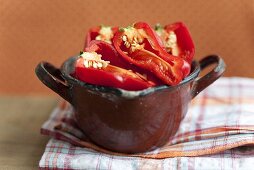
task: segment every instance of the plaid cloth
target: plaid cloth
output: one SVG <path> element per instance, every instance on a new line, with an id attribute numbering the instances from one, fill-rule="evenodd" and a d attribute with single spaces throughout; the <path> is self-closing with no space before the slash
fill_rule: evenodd
<path id="1" fill-rule="evenodd" d="M 221 78 L 199 94 L 196 98 L 192 100 L 188 113 L 182 122 L 177 133 L 165 146 L 153 151 L 140 154 L 124 154 L 111 152 L 97 146 L 90 142 L 82 132 L 77 127 L 73 119 L 73 109 L 67 102 L 60 102 L 59 106 L 55 108 L 49 120 L 42 126 L 41 133 L 54 137 L 49 142 L 39 164 L 39 168 L 80 169 L 175 169 L 181 168 L 186 169 L 252 169 L 254 165 L 254 126 L 254 79 L 242 78 Z"/>

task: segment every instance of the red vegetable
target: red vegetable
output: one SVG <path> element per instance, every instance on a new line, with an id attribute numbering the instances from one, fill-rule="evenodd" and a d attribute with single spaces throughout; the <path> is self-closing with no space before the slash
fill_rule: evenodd
<path id="1" fill-rule="evenodd" d="M 164 83 L 150 72 L 141 68 L 138 67 L 128 62 L 121 57 L 119 53 L 117 53 L 117 52 L 113 46 L 108 43 L 102 41 L 94 40 L 90 42 L 87 48 L 85 48 L 85 51 L 91 52 L 95 51 L 100 54 L 102 54 L 104 60 L 109 61 L 110 61 L 110 64 L 127 70 L 131 70 L 136 74 L 142 75 L 142 77 L 146 78 L 147 81 L 151 81 L 152 82 L 156 85 L 163 85 Z"/>
<path id="2" fill-rule="evenodd" d="M 84 50 L 84 51 L 89 52 L 95 52 L 102 55 L 102 59 L 106 61 L 110 61 L 111 66 L 112 65 L 126 69 L 128 64 L 128 63 L 124 61 L 121 57 L 119 57 L 117 52 L 112 45 L 103 41 L 96 40 L 92 40 Z"/>
<path id="3" fill-rule="evenodd" d="M 175 22 L 177 23 L 170 24 L 165 26 L 164 28 L 159 25 L 157 25 L 155 29 L 157 34 L 161 37 L 162 41 L 167 52 L 171 55 L 183 58 L 186 61 L 191 65 L 195 52 L 195 47 L 189 32 L 186 26 L 181 22 Z"/>
<path id="4" fill-rule="evenodd" d="M 86 36 L 85 47 L 86 48 L 91 41 L 94 40 L 101 40 L 106 42 L 110 44 L 112 44 L 112 39 L 115 33 L 118 29 L 118 27 L 102 26 L 96 26 L 98 27 L 91 28 L 88 32 Z"/>
<path id="5" fill-rule="evenodd" d="M 137 22 L 133 27 L 129 27 L 122 29 L 115 34 L 113 41 L 114 46 L 118 52 L 126 61 L 135 65 L 141 68 L 149 71 L 152 73 L 166 84 L 171 85 L 177 85 L 184 77 L 186 73 L 183 59 L 169 54 L 167 52 L 162 46 L 162 42 L 158 36 L 152 28 L 148 24 L 141 22 Z"/>
<path id="6" fill-rule="evenodd" d="M 124 66 L 125 64 L 121 61 L 117 55 L 116 51 L 114 49 L 111 45 L 101 41 L 92 41 L 88 46 L 85 53 L 81 54 L 84 56 L 78 59 L 76 64 L 74 76 L 78 79 L 87 83 L 98 85 L 120 88 L 127 90 L 142 90 L 156 85 L 152 81 L 147 81 L 144 77 L 129 70 L 124 69 L 116 66 Z M 110 63 L 105 62 L 110 60 Z"/>

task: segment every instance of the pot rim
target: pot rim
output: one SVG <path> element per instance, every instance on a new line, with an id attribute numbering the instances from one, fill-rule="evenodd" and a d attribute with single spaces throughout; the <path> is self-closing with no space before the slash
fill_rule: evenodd
<path id="1" fill-rule="evenodd" d="M 143 90 L 133 91 L 126 90 L 118 88 L 108 87 L 107 86 L 95 85 L 83 82 L 71 76 L 71 73 L 73 73 L 75 69 L 74 65 L 79 56 L 77 55 L 67 59 L 62 65 L 61 68 L 62 75 L 67 82 L 67 86 L 73 87 L 73 85 L 78 85 L 87 89 L 97 92 L 115 94 L 115 95 L 127 98 L 133 98 L 143 96 L 145 96 L 154 92 L 155 92 L 167 89 L 168 90 L 173 90 L 180 87 L 181 86 L 192 81 L 197 78 L 200 72 L 200 64 L 195 59 L 192 63 L 191 69 L 191 73 L 177 85 L 175 86 L 170 86 L 164 85 L 153 87 L 148 88 Z"/>

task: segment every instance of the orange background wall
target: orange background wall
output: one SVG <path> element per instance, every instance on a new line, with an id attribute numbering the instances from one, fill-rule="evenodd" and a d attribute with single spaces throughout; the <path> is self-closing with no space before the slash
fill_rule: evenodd
<path id="1" fill-rule="evenodd" d="M 48 94 L 52 95 L 53 93 L 40 83 L 34 73 L 34 69 L 37 63 L 42 60 L 46 60 L 58 66 L 67 58 L 78 53 L 83 47 L 85 34 L 89 27 L 95 26 L 100 24 L 126 26 L 136 21 L 145 21 L 153 25 L 157 23 L 166 24 L 178 21 L 184 21 L 190 30 L 196 46 L 196 54 L 195 58 L 199 59 L 208 54 L 216 53 L 222 56 L 225 60 L 228 67 L 225 76 L 241 76 L 254 77 L 254 0 L 222 0 L 218 1 L 212 0 L 159 1 L 147 0 L 138 1 L 136 0 L 77 0 L 70 1 L 58 0 L 51 0 L 37 1 L 27 0 L 23 1 L 17 0 L 0 0 L 0 95 L 21 95 Z"/>

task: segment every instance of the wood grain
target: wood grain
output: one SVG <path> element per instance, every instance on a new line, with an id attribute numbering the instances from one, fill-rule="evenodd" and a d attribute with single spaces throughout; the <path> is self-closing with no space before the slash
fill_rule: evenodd
<path id="1" fill-rule="evenodd" d="M 0 124 L 0 169 L 9 169 L 13 170 L 18 169 L 18 170 L 23 169 L 38 169 L 39 161 L 45 148 L 45 146 L 48 140 L 48 137 L 40 135 L 40 128 L 42 124 L 48 117 L 52 109 L 56 104 L 56 99 L 51 97 L 5 97 L 1 96 L 0 99 L 0 117 L 1 115 Z"/>

